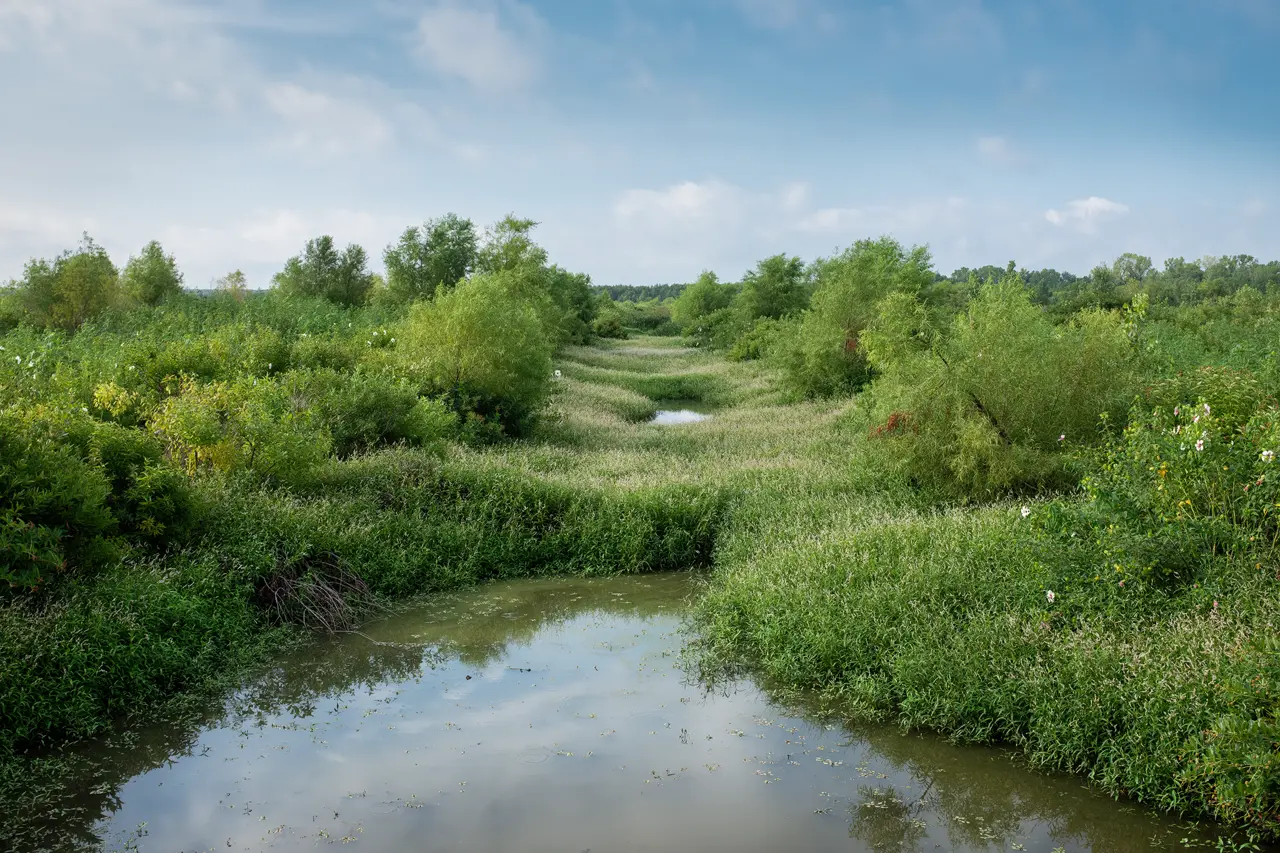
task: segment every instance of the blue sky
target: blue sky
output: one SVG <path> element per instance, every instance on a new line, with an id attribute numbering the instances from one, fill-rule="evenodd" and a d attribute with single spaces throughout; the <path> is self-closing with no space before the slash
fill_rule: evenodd
<path id="1" fill-rule="evenodd" d="M 538 237 L 556 261 L 603 284 L 687 281 L 707 267 L 733 280 L 763 256 L 783 251 L 809 259 L 883 233 L 930 246 L 939 269 L 1008 261 L 1082 272 L 1127 250 L 1165 258 L 1242 253 L 1280 258 L 1280 4 L 1273 0 L 1163 0 L 1159 2 L 944 0 L 868 3 L 828 0 L 363 0 L 0 0 L 0 257 L 0 279 L 18 275 L 27 257 L 53 255 L 87 230 L 121 262 L 153 237 L 176 255 L 191 287 L 240 267 L 257 287 L 317 233 L 362 243 L 374 258 L 406 226 L 451 210 L 485 225 L 510 211 L 539 220 Z"/>

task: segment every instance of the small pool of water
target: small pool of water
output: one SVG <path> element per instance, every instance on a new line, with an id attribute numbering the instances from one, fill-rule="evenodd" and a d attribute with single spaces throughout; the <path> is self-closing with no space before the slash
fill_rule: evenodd
<path id="1" fill-rule="evenodd" d="M 356 851 L 760 851 L 1147 851 L 1181 849 L 1177 839 L 1206 837 L 1176 821 L 1098 794 L 1078 780 L 1033 773 L 999 750 L 961 747 L 894 729 L 847 724 L 804 705 L 778 705 L 764 687 L 747 679 L 710 694 L 679 669 L 684 606 L 694 587 L 690 574 L 507 582 L 447 595 L 282 658 L 250 686 L 204 719 L 138 730 L 82 751 L 80 773 L 51 808 L 4 817 L 14 850 L 293 851 L 350 843 Z"/>
<path id="2" fill-rule="evenodd" d="M 710 415 L 685 409 L 679 410 L 658 410 L 650 422 L 659 425 L 673 425 L 700 422 L 708 419 Z"/>
<path id="3" fill-rule="evenodd" d="M 649 422 L 658 425 L 674 425 L 701 422 L 711 417 L 711 408 L 700 401 L 692 400 L 664 400 L 659 404 L 665 407 L 658 410 Z"/>

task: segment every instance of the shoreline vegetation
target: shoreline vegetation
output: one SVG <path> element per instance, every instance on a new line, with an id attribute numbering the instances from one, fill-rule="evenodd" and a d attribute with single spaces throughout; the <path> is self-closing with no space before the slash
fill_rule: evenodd
<path id="1" fill-rule="evenodd" d="M 385 252 L 386 279 L 369 273 L 364 250 L 317 237 L 260 293 L 233 272 L 206 298 L 185 293 L 174 260 L 153 242 L 121 269 L 91 240 L 51 261 L 33 261 L 0 299 L 0 799 L 28 803 L 36 776 L 55 778 L 59 750 L 158 706 L 215 691 L 305 632 L 352 629 L 381 603 L 507 577 L 710 568 L 705 591 L 692 606 L 694 667 L 705 678 L 750 669 L 781 685 L 828 692 L 866 718 L 1019 749 L 1036 768 L 1079 774 L 1109 792 L 1237 828 L 1244 844 L 1280 838 L 1280 466 L 1280 265 L 1242 256 L 1164 263 L 1129 254 L 1084 276 L 994 267 L 938 275 L 927 252 L 881 237 L 811 263 L 779 254 L 730 284 L 707 272 L 689 286 L 593 289 L 588 278 L 553 265 L 531 236 L 535 223 L 510 217 L 482 233 L 452 214 L 409 230 Z M 647 422 L 669 400 L 715 410 L 705 422 L 667 427 Z"/>

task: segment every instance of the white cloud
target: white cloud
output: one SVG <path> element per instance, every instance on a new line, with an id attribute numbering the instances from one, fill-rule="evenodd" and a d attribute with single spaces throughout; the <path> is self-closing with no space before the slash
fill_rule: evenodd
<path id="1" fill-rule="evenodd" d="M 1079 199 L 1068 202 L 1064 210 L 1051 209 L 1045 212 L 1044 218 L 1053 225 L 1061 227 L 1070 226 L 1083 233 L 1089 234 L 1096 233 L 1098 222 L 1129 213 L 1129 209 L 1126 205 L 1101 197 L 1091 196 L 1084 199 Z"/>
<path id="2" fill-rule="evenodd" d="M 18 263 L 23 258 L 38 256 L 52 256 L 72 245 L 82 232 L 92 232 L 98 223 L 90 217 L 76 217 L 50 211 L 5 207 L 0 209 L 0 256 L 8 256 Z M 0 282 L 16 273 L 16 269 L 0 271 Z"/>
<path id="3" fill-rule="evenodd" d="M 354 242 L 363 246 L 369 254 L 371 265 L 378 267 L 382 250 L 411 219 L 405 216 L 389 217 L 368 212 L 343 209 L 304 212 L 291 209 L 262 209 L 244 217 L 217 225 L 171 226 L 162 234 L 161 241 L 184 268 L 189 267 L 198 274 L 188 277 L 193 285 L 237 267 L 258 272 L 257 280 L 250 279 L 253 286 L 267 286 L 270 273 L 282 267 L 285 260 L 301 251 L 306 241 L 322 234 L 330 234 L 339 246 Z"/>
<path id="4" fill-rule="evenodd" d="M 427 9 L 419 18 L 417 34 L 420 54 L 432 68 L 443 74 L 460 78 L 480 89 L 495 90 L 519 88 L 533 80 L 540 71 L 539 61 L 530 43 L 541 24 L 535 12 L 514 2 L 505 7 L 519 25 L 519 33 L 504 26 L 496 6 L 478 7 L 445 0 Z"/>
<path id="5" fill-rule="evenodd" d="M 808 233 L 840 235 L 851 240 L 874 236 L 885 233 L 896 234 L 900 233 L 919 234 L 924 229 L 952 229 L 964 225 L 968 219 L 968 201 L 959 197 L 944 198 L 897 205 L 872 205 L 860 207 L 827 207 L 807 213 L 793 223 L 794 230 Z"/>
<path id="6" fill-rule="evenodd" d="M 693 225 L 712 225 L 738 218 L 747 204 L 746 195 L 740 188 L 717 180 L 711 180 L 703 183 L 688 181 L 673 185 L 663 190 L 632 189 L 623 193 L 614 206 L 615 215 L 622 220 L 643 222 L 654 225 L 683 228 Z"/>
<path id="7" fill-rule="evenodd" d="M 377 149 L 388 143 L 393 137 L 393 127 L 375 108 L 358 100 L 331 95 L 292 83 L 276 83 L 268 86 L 263 97 L 273 113 L 286 121 L 289 127 L 285 142 L 290 149 L 314 157 L 325 159 L 353 152 L 365 152 Z"/>
<path id="8" fill-rule="evenodd" d="M 781 203 L 784 210 L 792 212 L 802 210 L 808 206 L 810 193 L 808 184 L 801 182 L 791 184 L 784 188 L 780 196 Z"/>

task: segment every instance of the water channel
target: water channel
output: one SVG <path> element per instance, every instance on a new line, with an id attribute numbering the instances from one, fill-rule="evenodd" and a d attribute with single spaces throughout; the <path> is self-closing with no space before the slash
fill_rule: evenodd
<path id="1" fill-rule="evenodd" d="M 1181 839 L 1209 837 L 1130 803 L 1116 802 L 1073 779 L 1038 774 L 1000 750 L 954 746 L 934 737 L 848 724 L 799 708 L 780 708 L 758 684 L 745 681 L 708 693 L 679 668 L 683 609 L 698 580 L 687 573 L 637 577 L 506 582 L 443 596 L 375 621 L 359 633 L 321 640 L 282 659 L 230 701 L 199 722 L 147 728 L 83 751 L 83 769 L 61 808 L 29 825 L 20 848 L 186 851 L 312 850 L 347 843 L 363 851 L 818 851 L 1146 851 L 1183 849 Z"/>

